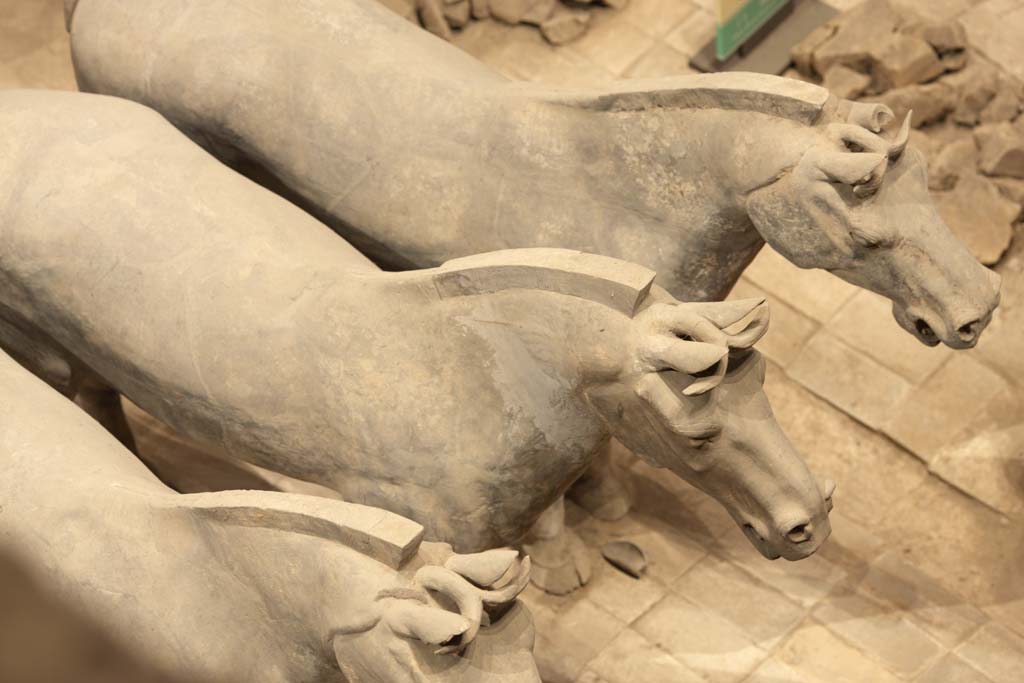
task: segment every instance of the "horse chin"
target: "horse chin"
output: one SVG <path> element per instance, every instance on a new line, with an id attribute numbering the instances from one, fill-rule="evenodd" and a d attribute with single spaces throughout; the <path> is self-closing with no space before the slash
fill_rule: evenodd
<path id="1" fill-rule="evenodd" d="M 766 539 L 761 536 L 752 524 L 746 523 L 741 525 L 741 529 L 749 541 L 762 556 L 769 560 L 778 560 L 782 555 L 770 547 Z"/>

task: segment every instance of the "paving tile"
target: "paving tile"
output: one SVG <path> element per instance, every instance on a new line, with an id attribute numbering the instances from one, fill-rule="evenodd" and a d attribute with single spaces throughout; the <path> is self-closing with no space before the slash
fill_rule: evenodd
<path id="1" fill-rule="evenodd" d="M 1006 378 L 1024 378 L 1024 335 L 1020 335 L 1020 322 L 1024 314 L 1024 246 L 1016 239 L 999 265 L 998 271 L 1002 279 L 1000 294 L 1000 303 L 993 315 L 992 321 L 981 337 L 976 348 L 970 353 L 998 371 Z"/>
<path id="2" fill-rule="evenodd" d="M 787 369 L 790 376 L 820 396 L 865 424 L 876 429 L 891 420 L 893 414 L 912 392 L 913 386 L 904 378 L 855 349 L 847 345 L 827 329 L 822 329 L 811 338 Z"/>
<path id="3" fill-rule="evenodd" d="M 761 663 L 744 683 L 821 683 L 822 679 L 815 678 L 810 674 L 800 669 L 794 668 L 784 663 L 773 656 Z"/>
<path id="4" fill-rule="evenodd" d="M 682 53 L 691 56 L 695 54 L 708 42 L 713 38 L 715 29 L 715 19 L 713 14 L 703 8 L 698 8 L 667 34 L 664 39 L 667 44 Z"/>
<path id="5" fill-rule="evenodd" d="M 806 680 L 831 683 L 895 683 L 899 679 L 860 651 L 846 644 L 822 625 L 812 622 L 806 622 L 780 648 L 772 658 L 806 676 Z"/>
<path id="6" fill-rule="evenodd" d="M 998 624 L 990 623 L 984 626 L 967 641 L 957 648 L 956 653 L 966 662 L 996 683 L 1020 683 L 1024 678 L 1024 639 Z"/>
<path id="7" fill-rule="evenodd" d="M 777 252 L 767 245 L 760 252 L 745 272 L 745 276 L 759 287 L 773 295 L 782 299 L 806 315 L 819 322 L 826 322 L 857 292 L 857 288 L 820 269 L 801 269 L 789 262 Z"/>
<path id="8" fill-rule="evenodd" d="M 974 431 L 976 436 L 947 446 L 939 450 L 930 464 L 931 471 L 959 489 L 1011 518 L 1024 518 L 1024 413 L 1024 409 L 1017 415 L 1018 423 L 1010 427 L 1000 429 L 993 427 L 975 431 L 968 428 L 968 432 Z M 1012 391 L 1024 400 L 1024 391 L 1013 387 Z"/>
<path id="9" fill-rule="evenodd" d="M 34 1 L 14 0 L 0 0 L 0 62 L 7 62 L 24 57 L 56 39 L 67 35 L 64 29 L 62 4 L 57 0 Z"/>
<path id="10" fill-rule="evenodd" d="M 954 354 L 933 374 L 904 399 L 898 409 L 891 411 L 885 424 L 885 432 L 927 462 L 931 461 L 940 448 L 952 442 L 956 436 L 989 401 L 1008 386 L 1005 380 L 968 354 Z"/>
<path id="11" fill-rule="evenodd" d="M 716 682 L 739 681 L 749 674 L 767 653 L 755 645 L 752 640 L 729 621 L 709 610 L 671 593 L 635 623 L 633 628 L 650 642 L 664 650 L 709 681 Z"/>
<path id="12" fill-rule="evenodd" d="M 714 551 L 764 584 L 780 592 L 799 605 L 808 608 L 819 602 L 840 582 L 846 578 L 846 571 L 818 554 L 796 562 L 781 560 L 771 561 L 766 559 L 757 552 L 738 528 L 734 533 L 725 534 Z"/>
<path id="13" fill-rule="evenodd" d="M 569 49 L 565 48 L 555 48 L 543 64 L 533 71 L 532 80 L 552 86 L 572 88 L 584 88 L 613 81 L 617 76 Z"/>
<path id="14" fill-rule="evenodd" d="M 525 592 L 523 600 L 532 612 L 536 626 L 535 654 L 542 679 L 547 683 L 571 683 L 582 673 L 587 663 L 594 659 L 627 625 L 585 598 L 574 595 L 562 601 L 557 609 L 552 607 L 552 603 L 539 598 L 543 595 L 539 590 Z"/>
<path id="15" fill-rule="evenodd" d="M 907 617 L 947 648 L 953 648 L 969 636 L 988 620 L 986 614 L 957 595 L 946 589 L 919 569 L 906 562 L 898 551 L 882 552 L 865 575 L 860 587 L 864 592 L 905 612 Z"/>
<path id="16" fill-rule="evenodd" d="M 657 78 L 675 76 L 696 73 L 689 65 L 689 57 L 659 40 L 655 42 L 652 46 L 623 72 L 623 78 Z"/>
<path id="17" fill-rule="evenodd" d="M 833 317 L 828 324 L 829 331 L 855 349 L 862 351 L 884 366 L 894 371 L 914 385 L 923 381 L 941 365 L 953 351 L 945 346 L 927 347 L 901 328 L 892 316 L 890 301 L 868 290 L 860 290 Z"/>
<path id="18" fill-rule="evenodd" d="M 595 64 L 617 75 L 621 74 L 653 45 L 654 38 L 630 24 L 623 22 L 608 21 L 590 27 L 587 33 L 566 47 L 585 57 Z"/>
<path id="19" fill-rule="evenodd" d="M 765 387 L 779 424 L 818 478 L 831 477 L 838 485 L 835 497 L 835 509 L 854 520 L 876 528 L 888 509 L 928 477 L 926 466 L 887 438 L 864 426 L 843 412 L 813 394 L 791 378 L 773 363 L 769 363 Z"/>
<path id="20" fill-rule="evenodd" d="M 915 683 L 991 683 L 991 680 L 965 662 L 955 654 L 949 653 L 935 663 L 926 671 L 914 679 Z"/>
<path id="21" fill-rule="evenodd" d="M 944 650 L 938 642 L 904 617 L 899 610 L 870 599 L 856 591 L 830 595 L 813 613 L 814 617 L 846 642 L 866 653 L 888 669 L 905 678 L 910 678 L 923 671 L 941 656 Z"/>
<path id="22" fill-rule="evenodd" d="M 696 10 L 696 6 L 686 0 L 631 0 L 619 13 L 619 17 L 632 25 L 636 28 L 656 38 L 661 38 L 688 17 Z"/>
<path id="23" fill-rule="evenodd" d="M 1020 636 L 1024 638 L 1024 595 L 1015 597 L 1007 597 L 996 603 L 986 605 L 981 609 L 994 620 L 1010 629 Z"/>
<path id="24" fill-rule="evenodd" d="M 1000 604 L 1021 597 L 1020 568 L 1024 566 L 1024 525 L 1015 523 L 936 478 L 930 477 L 915 489 L 908 490 L 904 498 L 879 517 L 877 527 L 887 541 L 889 550 L 951 593 L 974 605 Z"/>
<path id="25" fill-rule="evenodd" d="M 663 583 L 645 574 L 639 578 L 634 578 L 613 567 L 599 553 L 595 552 L 592 579 L 582 591 L 587 598 L 629 625 L 662 599 L 668 593 L 668 587 Z"/>
<path id="26" fill-rule="evenodd" d="M 493 68 L 510 78 L 524 80 L 535 80 L 544 69 L 549 68 L 557 48 L 548 43 L 535 27 L 527 25 L 506 26 L 494 21 L 471 22 L 471 28 L 475 30 L 475 24 L 490 25 L 479 31 L 480 37 L 473 42 L 476 57 Z"/>
<path id="27" fill-rule="evenodd" d="M 747 634 L 757 644 L 768 651 L 804 618 L 805 609 L 774 589 L 767 586 L 732 564 L 716 556 L 707 556 L 688 571 L 673 584 L 673 591 L 727 619 Z"/>
<path id="28" fill-rule="evenodd" d="M 744 277 L 734 287 L 728 298 L 737 299 L 763 297 L 769 300 L 771 315 L 771 323 L 768 333 L 758 342 L 757 347 L 764 355 L 782 367 L 786 367 L 798 354 L 800 350 L 820 326 L 817 322 L 801 313 L 781 299 L 773 297 Z"/>
<path id="29" fill-rule="evenodd" d="M 884 546 L 885 542 L 874 530 L 848 516 L 838 509 L 834 509 L 830 515 L 832 534 L 819 550 L 818 554 L 853 574 L 862 575 Z"/>
<path id="30" fill-rule="evenodd" d="M 699 683 L 704 679 L 668 653 L 658 648 L 633 629 L 625 629 L 590 664 L 587 668 L 609 683 Z"/>

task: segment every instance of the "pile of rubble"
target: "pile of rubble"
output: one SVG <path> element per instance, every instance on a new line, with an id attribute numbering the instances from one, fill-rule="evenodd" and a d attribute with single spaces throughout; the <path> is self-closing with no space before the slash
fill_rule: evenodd
<path id="1" fill-rule="evenodd" d="M 421 25 L 433 33 L 447 40 L 451 38 L 452 30 L 463 29 L 471 20 L 482 20 L 492 18 L 508 24 L 526 24 L 536 26 L 547 41 L 556 45 L 567 43 L 583 35 L 589 26 L 591 14 L 586 10 L 591 6 L 623 7 L 628 0 L 379 0 L 384 4 L 399 14 Z"/>
<path id="2" fill-rule="evenodd" d="M 929 185 L 935 193 L 939 209 L 952 230 L 967 243 L 982 262 L 991 265 L 999 261 L 1012 240 L 1014 225 L 1020 223 L 1024 201 L 1024 88 L 1018 80 L 1005 73 L 969 45 L 964 27 L 957 21 L 932 22 L 889 0 L 869 0 L 822 26 L 792 49 L 796 72 L 786 74 L 823 84 L 840 97 L 887 104 L 900 121 L 908 110 L 913 110 L 913 143 L 929 157 Z"/>

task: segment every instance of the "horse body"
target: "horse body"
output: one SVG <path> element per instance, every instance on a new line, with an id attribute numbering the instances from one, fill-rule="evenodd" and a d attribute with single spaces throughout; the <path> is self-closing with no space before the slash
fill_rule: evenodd
<path id="1" fill-rule="evenodd" d="M 275 196 L 226 169 L 149 110 L 125 101 L 79 94 L 10 92 L 0 99 L 0 125 L 9 134 L 0 141 L 0 191 L 5 213 L 0 271 L 0 317 L 21 333 L 1 339 L 12 351 L 27 343 L 44 345 L 79 377 L 113 388 L 182 433 L 261 466 L 338 490 L 348 499 L 396 511 L 424 524 L 429 539 L 448 541 L 464 552 L 517 542 L 540 513 L 579 475 L 602 442 L 613 435 L 722 500 L 767 555 L 804 558 L 829 534 L 825 497 L 770 416 L 752 358 L 726 374 L 730 337 L 720 331 L 756 308 L 753 330 L 734 343 L 747 350 L 765 329 L 768 315 L 757 302 L 686 307 L 652 284 L 652 271 L 602 257 L 557 250 L 510 251 L 458 259 L 434 270 L 382 274 L 328 230 Z M 711 439 L 722 443 L 722 461 L 714 468 L 689 464 Z M 819 531 L 792 543 L 787 529 L 814 523 Z M 693 420 L 704 426 L 696 437 L 688 427 Z"/>
<path id="2" fill-rule="evenodd" d="M 438 640 L 418 643 L 406 621 L 408 607 L 415 604 L 414 628 L 466 631 L 462 616 L 437 605 L 417 583 L 426 575 L 448 571 L 434 565 L 452 556 L 449 547 L 420 542 L 420 526 L 380 510 L 323 499 L 264 491 L 181 495 L 166 488 L 133 456 L 91 419 L 0 353 L 0 405 L 6 420 L 0 434 L 1 495 L 0 538 L 37 569 L 51 591 L 102 625 L 124 645 L 167 670 L 196 679 L 246 680 L 262 683 L 359 680 L 536 683 L 529 618 L 521 606 L 465 641 L 463 658 L 434 655 Z"/>
<path id="3" fill-rule="evenodd" d="M 369 0 L 162 2 L 153 7 L 128 0 L 80 0 L 69 21 L 76 72 L 82 90 L 118 95 L 152 106 L 223 159 L 308 210 L 386 268 L 430 267 L 454 257 L 514 247 L 562 247 L 603 254 L 652 267 L 670 293 L 684 300 L 722 299 L 766 240 L 801 267 L 821 267 L 893 299 L 900 324 L 927 343 L 973 346 L 996 304 L 997 283 L 948 232 L 928 198 L 922 162 L 914 153 L 890 161 L 906 178 L 901 187 L 853 202 L 844 197 L 861 179 L 834 171 L 854 164 L 864 177 L 880 167 L 878 153 L 890 146 L 878 119 L 810 84 L 756 74 L 715 74 L 650 81 L 623 81 L 591 90 L 569 91 L 510 81 Z M 785 185 L 785 202 L 763 196 L 812 152 L 827 153 L 815 162 L 815 173 Z M 855 237 L 862 231 L 886 234 L 885 248 L 866 247 Z"/>

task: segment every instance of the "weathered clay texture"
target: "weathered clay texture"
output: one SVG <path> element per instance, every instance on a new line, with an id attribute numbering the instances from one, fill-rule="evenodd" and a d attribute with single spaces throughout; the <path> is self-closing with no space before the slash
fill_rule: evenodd
<path id="1" fill-rule="evenodd" d="M 0 97 L 1 192 L 8 198 L 0 270 L 0 340 L 27 364 L 70 395 L 82 388 L 113 388 L 183 434 L 284 474 L 330 487 L 350 501 L 386 508 L 422 523 L 430 540 L 446 540 L 463 553 L 518 542 L 544 509 L 553 503 L 610 436 L 720 500 L 762 555 L 799 560 L 813 552 L 829 533 L 830 482 L 819 488 L 775 422 L 762 389 L 764 361 L 751 347 L 767 328 L 768 310 L 760 300 L 720 303 L 679 303 L 653 282 L 652 271 L 604 257 L 562 250 L 515 250 L 456 259 L 435 270 L 383 274 L 336 235 L 280 198 L 225 168 L 152 111 L 124 100 L 79 94 L 11 91 Z"/>
<path id="2" fill-rule="evenodd" d="M 606 254 L 653 268 L 667 289 L 682 300 L 723 299 L 765 241 L 802 268 L 822 268 L 892 299 L 898 323 L 923 341 L 961 348 L 974 345 L 997 302 L 998 278 L 981 267 L 949 231 L 930 201 L 922 155 L 893 142 L 900 123 L 886 113 L 870 115 L 814 85 L 755 74 L 715 74 L 650 81 L 622 81 L 601 90 L 559 90 L 507 80 L 460 51 L 409 24 L 372 0 L 219 0 L 177 3 L 172 9 L 138 0 L 77 0 L 70 21 L 73 54 L 80 88 L 134 99 L 157 109 L 215 153 L 313 212 L 378 263 L 391 268 L 429 267 L 454 257 L 512 247 L 553 246 Z"/>
<path id="3" fill-rule="evenodd" d="M 480 555 L 455 555 L 447 544 L 423 543 L 420 525 L 382 510 L 321 498 L 259 490 L 184 495 L 172 492 L 97 423 L 0 352 L 0 497 L 0 534 L 6 547 L 31 564 L 54 594 L 99 623 L 124 646 L 187 680 L 292 681 L 405 681 L 538 683 L 532 655 L 533 627 L 529 613 L 514 599 L 525 585 L 530 562 L 517 560 L 515 551 L 496 550 Z M 512 580 L 493 589 L 506 570 Z"/>

